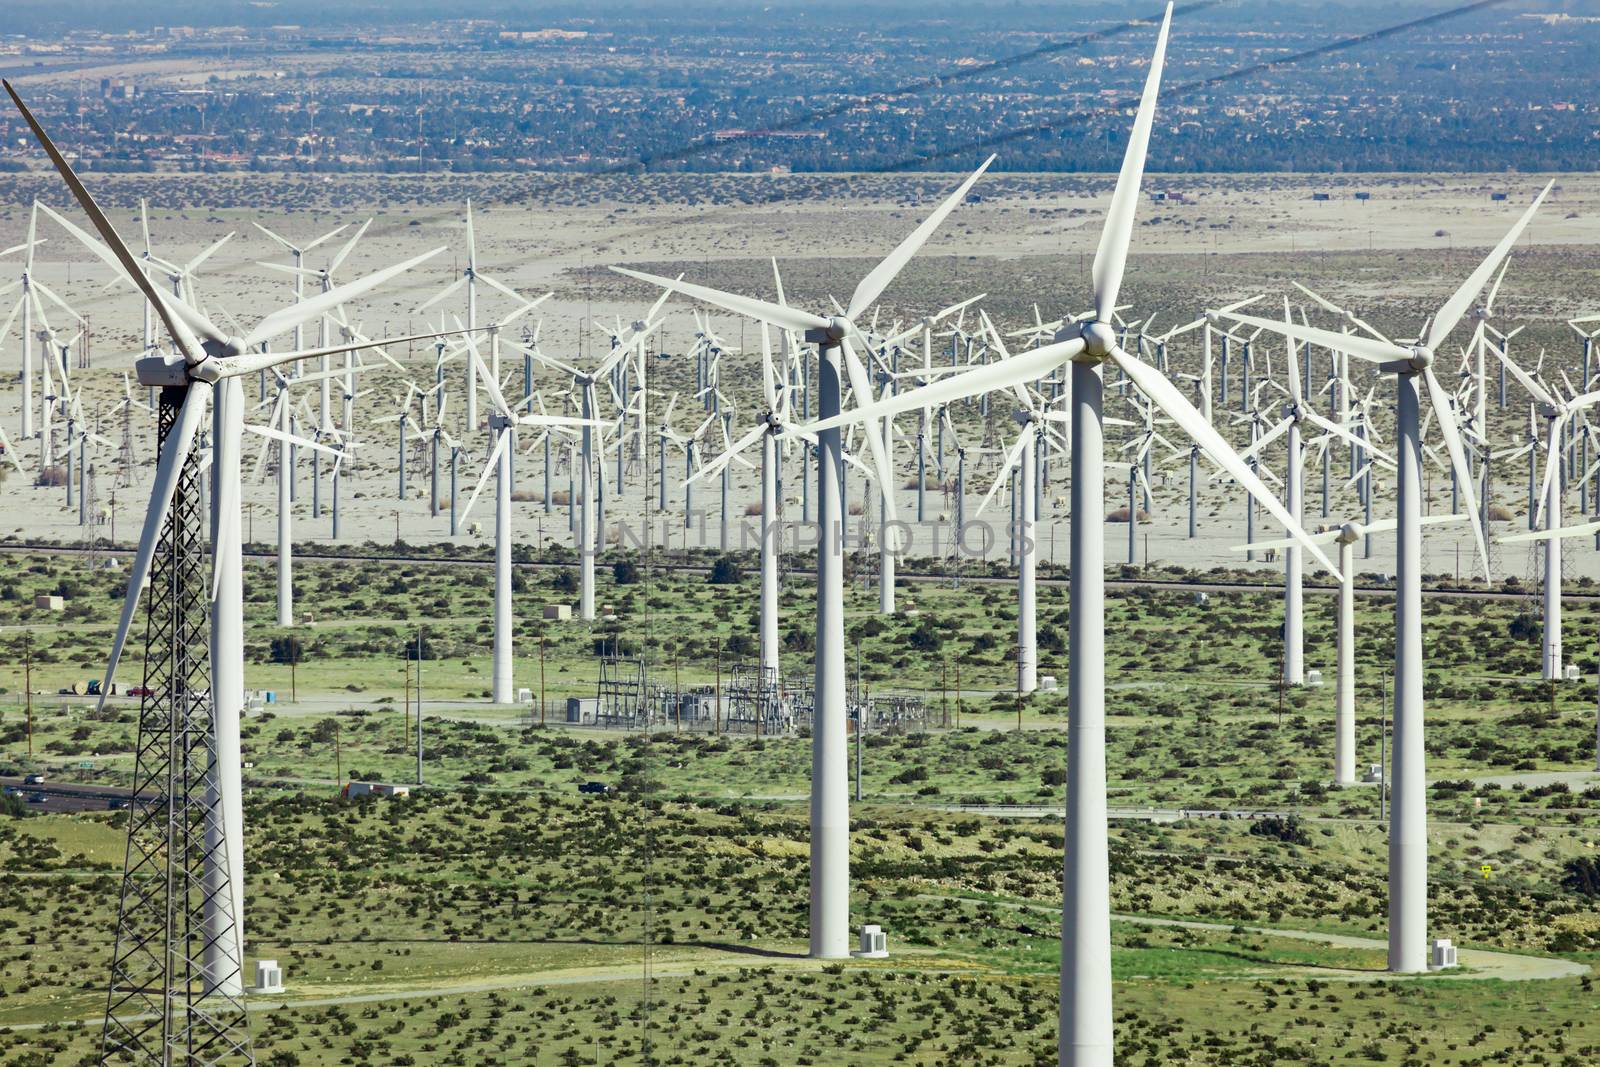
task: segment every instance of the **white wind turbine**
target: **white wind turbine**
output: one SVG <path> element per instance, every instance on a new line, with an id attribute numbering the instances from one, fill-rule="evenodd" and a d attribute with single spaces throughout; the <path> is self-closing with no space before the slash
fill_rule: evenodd
<path id="1" fill-rule="evenodd" d="M 811 802 L 811 873 L 810 952 L 814 958 L 845 958 L 849 951 L 849 859 L 847 721 L 843 619 L 843 448 L 838 421 L 819 436 L 817 488 L 819 535 L 817 556 L 815 705 Z M 951 194 L 921 224 L 859 282 L 843 315 L 826 317 L 781 304 L 724 293 L 714 289 L 614 267 L 618 272 L 804 336 L 818 347 L 818 414 L 825 419 L 838 417 L 845 374 L 858 404 L 870 405 L 874 392 L 868 371 L 856 353 L 855 341 L 867 341 L 856 321 L 876 304 L 882 293 L 986 170 L 993 156 Z M 876 422 L 864 425 L 880 486 L 893 484 L 887 453 Z M 889 522 L 895 520 L 891 495 L 884 496 Z"/>
<path id="2" fill-rule="evenodd" d="M 1299 342 L 1289 337 L 1286 341 L 1288 405 L 1284 408 L 1282 420 L 1255 440 L 1241 455 L 1247 459 L 1259 454 L 1280 436 L 1286 436 L 1285 489 L 1288 509 L 1297 523 L 1303 524 L 1304 470 L 1303 427 L 1307 424 L 1359 446 L 1361 442 L 1347 428 L 1325 418 L 1312 409 L 1303 393 L 1299 369 Z M 1304 685 L 1303 567 L 1299 543 L 1291 539 L 1284 545 L 1285 607 L 1283 673 L 1286 685 Z M 1284 297 L 1285 322 L 1293 323 L 1289 299 Z"/>
<path id="3" fill-rule="evenodd" d="M 495 439 L 487 461 L 458 521 L 464 522 L 492 472 L 496 480 L 494 614 L 493 643 L 492 700 L 499 705 L 513 703 L 515 696 L 513 685 L 514 618 L 512 609 L 511 456 L 513 428 L 519 426 L 582 428 L 585 434 L 603 424 L 593 418 L 573 418 L 514 411 L 502 395 L 496 378 L 482 362 L 471 334 L 465 334 L 469 360 L 476 365 L 491 403 L 490 425 Z M 593 618 L 593 554 L 588 545 L 580 544 L 580 557 L 586 561 L 588 587 L 584 595 L 588 608 L 585 618 Z M 584 506 L 586 517 L 590 503 L 586 498 Z"/>
<path id="4" fill-rule="evenodd" d="M 499 357 L 498 328 L 536 306 L 551 294 L 530 301 L 499 281 L 479 270 L 471 198 L 466 201 L 465 234 L 468 255 L 460 277 L 417 307 L 419 313 L 466 287 L 465 328 L 470 331 L 477 329 L 477 285 L 480 281 L 514 301 L 518 309 L 514 314 L 490 324 L 491 332 L 491 351 L 487 369 L 493 372 L 498 389 Z M 476 433 L 478 426 L 478 393 L 479 361 L 468 360 L 466 369 L 465 414 L 468 433 Z"/>
<path id="5" fill-rule="evenodd" d="M 243 425 L 243 395 L 237 378 L 263 369 L 321 355 L 321 351 L 260 354 L 255 346 L 338 304 L 370 290 L 443 249 L 392 266 L 308 303 L 269 314 L 244 336 L 229 336 L 179 297 L 166 295 L 156 287 L 40 124 L 7 82 L 0 81 L 104 243 L 49 209 L 51 216 L 95 255 L 134 284 L 158 314 L 177 352 L 172 355 L 148 355 L 135 362 L 140 384 L 162 388 L 176 409 L 170 429 L 163 435 L 148 505 L 101 691 L 103 701 L 112 691 L 112 682 L 157 548 L 167 529 L 170 509 L 206 414 L 215 399 L 212 465 L 210 630 L 209 649 L 213 711 L 213 788 L 221 815 L 221 834 L 233 845 L 214 854 L 226 854 L 225 868 L 206 871 L 208 884 L 227 885 L 208 902 L 206 967 L 217 987 L 236 995 L 240 990 L 239 965 L 243 943 L 243 825 L 239 723 L 244 701 L 243 576 L 239 495 L 239 448 Z"/>
<path id="6" fill-rule="evenodd" d="M 1548 528 L 1503 536 L 1497 539 L 1501 543 L 1543 540 L 1549 542 L 1546 546 L 1546 560 L 1553 556 L 1559 560 L 1560 553 L 1559 540 L 1600 534 L 1600 520 L 1568 527 Z M 1545 638 L 1545 659 L 1549 660 L 1550 628 L 1551 624 L 1550 611 L 1551 600 L 1547 590 L 1546 599 Z M 1600 709 L 1597 709 L 1596 732 L 1596 769 L 1600 771 Z M 1554 638 L 1557 643 L 1556 656 L 1560 655 L 1560 622 L 1558 613 L 1555 620 L 1556 629 Z M 1559 613 L 1559 592 L 1554 600 Z M 1557 457 L 1550 462 L 1560 462 Z M 1559 575 L 1559 565 L 1556 569 Z"/>
<path id="7" fill-rule="evenodd" d="M 1354 546 L 1357 540 L 1397 528 L 1398 519 L 1387 519 L 1369 523 L 1350 521 L 1312 536 L 1312 540 L 1320 544 L 1337 543 L 1339 547 L 1339 589 L 1337 601 L 1336 658 L 1334 784 L 1340 788 L 1356 785 L 1355 655 L 1354 624 L 1354 583 L 1355 579 Z M 1296 543 L 1291 538 L 1232 547 L 1235 551 L 1285 549 Z M 1465 521 L 1468 516 L 1461 514 L 1423 516 L 1420 523 L 1427 525 Z"/>
<path id="8" fill-rule="evenodd" d="M 1095 313 L 1088 320 L 1067 324 L 1056 342 L 875 404 L 804 428 L 815 430 L 1003 389 L 1037 379 L 1069 361 L 1072 365 L 1071 534 L 1068 798 L 1065 842 L 1059 1061 L 1079 1067 L 1106 1067 L 1112 1060 L 1113 1026 L 1111 999 L 1109 870 L 1105 781 L 1104 652 L 1104 452 L 1102 363 L 1110 362 L 1243 485 L 1296 537 L 1306 536 L 1245 463 L 1166 377 L 1120 348 L 1112 320 L 1127 257 L 1171 19 L 1169 3 L 1092 269 Z M 1311 553 L 1333 571 L 1319 547 L 1310 544 Z"/>
<path id="9" fill-rule="evenodd" d="M 23 243 L 0 251 L 0 258 L 19 252 L 23 253 L 20 278 L 0 290 L 0 296 L 21 290 L 0 328 L 0 343 L 4 340 L 19 313 L 22 318 L 22 391 L 20 439 L 26 440 L 34 437 L 34 390 L 33 345 L 35 341 L 32 318 L 40 293 L 70 313 L 70 308 L 52 291 L 34 278 L 34 249 L 46 241 L 36 238 L 38 205 L 36 200 L 31 207 L 26 239 Z"/>
<path id="10" fill-rule="evenodd" d="M 720 473 L 742 452 L 758 442 L 761 447 L 759 665 L 762 677 L 777 685 L 780 675 L 778 632 L 779 576 L 778 565 L 780 527 L 778 491 L 778 458 L 782 435 L 799 436 L 814 443 L 815 437 L 796 433 L 792 416 L 792 388 L 779 386 L 773 363 L 768 325 L 761 322 L 763 400 L 766 406 L 754 427 L 732 444 L 719 456 L 686 479 L 690 483 Z"/>
<path id="11" fill-rule="evenodd" d="M 348 228 L 348 224 L 341 225 L 302 245 L 293 242 L 258 223 L 252 222 L 254 226 L 271 240 L 285 249 L 293 259 L 294 296 L 296 305 L 304 300 L 304 282 L 307 275 L 298 269 L 304 266 L 303 261 L 305 254 L 335 237 Z M 293 348 L 298 352 L 304 345 L 303 330 L 306 319 L 302 319 L 293 329 Z M 148 229 L 146 225 L 145 234 L 145 258 L 150 260 Z M 150 327 L 147 321 L 147 334 Z"/>
<path id="12" fill-rule="evenodd" d="M 1030 386 L 1018 384 L 1012 391 L 1018 403 L 1012 414 L 1019 426 L 1016 438 L 1005 451 L 1001 466 L 990 489 L 974 512 L 974 518 L 980 517 L 1015 470 L 1019 473 L 1016 488 L 1016 525 L 1013 531 L 1017 547 L 1018 614 L 1017 629 L 1017 692 L 1027 694 L 1036 690 L 1038 665 L 1036 572 L 1037 552 L 1037 505 L 1040 493 L 1040 445 L 1048 432 L 1047 421 L 1066 422 L 1069 416 L 1065 412 L 1045 409 Z M 991 328 L 991 337 L 1003 360 L 1011 358 L 998 335 Z"/>
<path id="13" fill-rule="evenodd" d="M 298 300 L 302 279 L 316 280 L 320 293 L 325 293 L 336 287 L 332 276 L 341 267 L 372 223 L 371 218 L 360 225 L 355 234 L 320 268 L 308 268 L 302 265 L 304 249 L 295 257 L 296 263 L 289 265 L 258 261 L 257 265 L 267 269 L 289 274 L 296 279 Z M 320 390 L 320 406 L 317 431 L 318 435 L 327 434 L 333 429 L 331 391 L 332 383 L 331 376 L 322 378 Z M 329 345 L 329 315 L 319 316 L 318 346 Z M 319 370 L 325 372 L 330 369 L 328 357 L 323 357 Z M 344 428 L 352 428 L 347 420 Z M 354 357 L 347 355 L 347 362 Z"/>
<path id="14" fill-rule="evenodd" d="M 1389 965 L 1394 972 L 1413 973 L 1427 969 L 1427 843 L 1421 594 L 1422 430 L 1420 385 L 1425 384 L 1462 493 L 1487 578 L 1489 565 L 1482 526 L 1474 496 L 1471 473 L 1449 397 L 1432 369 L 1435 355 L 1486 285 L 1549 192 L 1548 184 L 1500 243 L 1429 321 L 1418 344 L 1410 346 L 1231 313 L 1230 318 L 1322 347 L 1338 349 L 1397 375 L 1398 524 L 1396 542 L 1396 611 L 1394 796 L 1390 832 Z"/>
<path id="15" fill-rule="evenodd" d="M 1561 609 L 1562 570 L 1560 540 L 1577 534 L 1562 530 L 1562 478 L 1559 469 L 1565 458 L 1561 442 L 1564 428 L 1574 418 L 1581 418 L 1582 410 L 1600 401 L 1600 390 L 1565 398 L 1555 386 L 1547 388 L 1502 354 L 1501 361 L 1534 400 L 1546 421 L 1546 468 L 1537 507 L 1531 507 L 1535 526 L 1542 515 L 1543 529 L 1530 533 L 1499 538 L 1502 543 L 1533 539 L 1546 540 L 1544 564 L 1543 598 L 1542 679 L 1549 681 L 1560 680 L 1563 668 Z"/>

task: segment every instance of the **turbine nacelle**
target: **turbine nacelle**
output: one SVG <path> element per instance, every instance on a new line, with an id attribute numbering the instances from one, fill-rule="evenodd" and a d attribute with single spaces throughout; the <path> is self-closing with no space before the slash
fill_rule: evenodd
<path id="1" fill-rule="evenodd" d="M 1419 372 L 1424 371 L 1434 363 L 1434 353 L 1422 344 L 1410 346 L 1407 361 L 1413 370 Z"/>
<path id="2" fill-rule="evenodd" d="M 1339 529 L 1336 541 L 1341 544 L 1348 545 L 1353 544 L 1361 538 L 1363 532 L 1361 526 L 1353 522 L 1345 522 Z"/>
<path id="3" fill-rule="evenodd" d="M 179 388 L 187 386 L 190 380 L 189 366 L 184 358 L 180 356 L 162 353 L 135 359 L 135 378 L 142 386 L 166 388 Z"/>

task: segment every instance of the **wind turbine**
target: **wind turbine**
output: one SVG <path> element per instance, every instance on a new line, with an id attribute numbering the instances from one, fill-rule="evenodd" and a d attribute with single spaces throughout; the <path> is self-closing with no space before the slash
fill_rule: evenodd
<path id="1" fill-rule="evenodd" d="M 1397 375 L 1398 524 L 1396 542 L 1396 617 L 1394 797 L 1390 833 L 1389 969 L 1403 974 L 1427 969 L 1427 844 L 1421 592 L 1422 439 L 1421 428 L 1421 385 L 1425 384 L 1460 487 L 1487 578 L 1489 565 L 1482 526 L 1473 492 L 1473 482 L 1450 399 L 1433 370 L 1435 354 L 1466 313 L 1530 221 L 1552 186 L 1547 185 L 1495 249 L 1429 320 L 1419 342 L 1411 346 L 1232 313 L 1233 319 L 1376 363 L 1383 370 Z"/>
<path id="2" fill-rule="evenodd" d="M 341 225 L 302 245 L 293 242 L 258 223 L 251 223 L 266 236 L 289 252 L 293 260 L 294 295 L 296 305 L 304 300 L 304 281 L 307 274 L 301 270 L 305 254 L 338 235 L 348 228 L 348 224 Z M 293 328 L 293 347 L 297 351 L 303 347 L 303 327 L 306 320 L 302 320 Z M 150 261 L 148 227 L 146 223 L 145 234 L 145 258 Z M 141 201 L 141 211 L 145 203 Z"/>
<path id="3" fill-rule="evenodd" d="M 793 330 L 818 347 L 818 408 L 822 419 L 836 419 L 833 426 L 818 434 L 819 454 L 817 489 L 819 534 L 817 557 L 815 702 L 811 804 L 811 869 L 810 954 L 818 958 L 845 958 L 849 951 L 849 859 L 847 721 L 843 617 L 843 452 L 839 416 L 845 374 L 858 404 L 869 405 L 874 395 L 868 371 L 856 353 L 855 340 L 866 338 L 856 321 L 876 304 L 882 293 L 986 170 L 993 156 L 955 190 L 921 224 L 859 282 L 844 313 L 826 317 L 781 304 L 721 292 L 710 288 L 615 267 L 618 272 L 784 329 Z M 886 448 L 874 423 L 863 426 L 880 486 L 893 483 Z M 894 520 L 892 493 L 884 496 L 889 522 Z"/>
<path id="4" fill-rule="evenodd" d="M 1071 534 L 1068 796 L 1065 842 L 1059 1061 L 1079 1067 L 1110 1065 L 1113 1045 L 1109 881 L 1105 774 L 1104 657 L 1104 452 L 1102 364 L 1110 362 L 1266 506 L 1294 536 L 1307 537 L 1244 462 L 1166 377 L 1120 348 L 1112 319 L 1125 268 L 1173 9 L 1169 3 L 1092 269 L 1094 314 L 1064 327 L 1056 342 L 897 396 L 805 428 L 814 430 L 1006 388 L 1043 377 L 1064 363 L 1072 363 Z M 1311 553 L 1333 571 L 1319 547 L 1311 545 Z"/>
<path id="5" fill-rule="evenodd" d="M 734 442 L 720 455 L 688 478 L 690 483 L 722 472 L 740 453 L 759 442 L 761 449 L 761 507 L 759 644 L 761 677 L 776 686 L 780 675 L 778 632 L 779 577 L 778 568 L 780 525 L 778 510 L 778 450 L 784 434 L 815 440 L 807 435 L 797 435 L 792 419 L 792 388 L 779 386 L 772 358 L 768 324 L 761 322 L 763 400 L 766 406 L 754 427 Z"/>
<path id="6" fill-rule="evenodd" d="M 1032 693 L 1037 687 L 1037 606 L 1036 583 L 1037 541 L 1036 535 L 1037 505 L 1040 494 L 1040 444 L 1047 434 L 1049 421 L 1066 422 L 1069 417 L 1066 412 L 1045 409 L 1027 384 L 1018 384 L 1012 391 L 1018 403 L 1013 415 L 1020 427 L 1014 441 L 1007 449 L 992 486 L 975 511 L 974 517 L 980 516 L 1014 471 L 1018 471 L 1016 524 L 1018 589 L 1017 658 L 1017 691 L 1022 694 Z M 1002 360 L 1012 358 L 986 313 L 981 317 Z"/>
<path id="7" fill-rule="evenodd" d="M 170 585 L 175 604 L 205 593 L 191 585 L 201 577 L 179 559 L 192 532 L 174 506 L 175 496 L 193 494 L 198 471 L 193 452 L 196 437 L 215 397 L 211 524 L 210 637 L 208 646 L 190 647 L 195 635 L 171 635 L 174 660 L 209 659 L 211 704 L 205 864 L 204 949 L 199 976 L 205 989 L 231 998 L 241 991 L 243 932 L 243 832 L 239 724 L 244 695 L 243 597 L 239 495 L 239 446 L 243 424 L 241 375 L 323 354 L 319 352 L 255 353 L 255 346 L 336 305 L 372 289 L 442 250 L 399 263 L 302 305 L 269 314 L 244 336 L 229 336 L 176 295 L 165 295 L 154 285 L 119 234 L 9 82 L 1 83 L 102 239 L 98 240 L 53 211 L 45 210 L 88 249 L 141 290 L 162 321 L 177 352 L 143 356 L 134 365 L 141 384 L 162 390 L 159 460 L 102 687 L 102 703 L 110 692 L 143 586 L 160 547 L 175 556 L 163 563 L 161 582 Z M 191 959 L 175 977 L 170 958 L 153 966 L 124 956 L 114 962 L 114 982 L 137 989 L 124 995 L 152 999 L 147 985 L 162 980 L 160 1005 L 170 1013 L 175 980 L 188 987 Z M 187 703 L 181 680 L 165 699 Z M 111 1030 L 115 1004 L 107 1012 L 107 1042 L 123 1039 Z M 168 819 L 166 849 L 176 829 Z M 153 892 L 175 892 L 169 881 Z M 173 708 L 173 717 L 189 715 L 188 709 Z M 191 668 L 175 664 L 179 676 Z"/>
<path id="8" fill-rule="evenodd" d="M 512 609 L 511 458 L 513 428 L 520 425 L 550 427 L 581 427 L 585 433 L 602 424 L 591 417 L 579 419 L 514 411 L 506 401 L 492 372 L 483 364 L 471 333 L 465 334 L 469 358 L 476 366 L 492 405 L 490 424 L 496 440 L 459 520 L 464 523 L 492 471 L 496 479 L 494 615 L 492 701 L 500 705 L 514 702 L 513 674 L 514 616 Z M 580 557 L 587 561 L 588 589 L 584 595 L 587 606 L 586 618 L 593 618 L 593 547 L 580 543 Z M 587 517 L 589 501 L 583 505 Z"/>
<path id="9" fill-rule="evenodd" d="M 1542 678 L 1547 681 L 1560 680 L 1562 673 L 1561 604 L 1562 577 L 1560 539 L 1571 534 L 1561 534 L 1563 479 L 1558 467 L 1565 461 L 1561 444 L 1564 427 L 1575 418 L 1582 418 L 1582 410 L 1600 401 L 1600 392 L 1591 392 L 1564 398 L 1557 387 L 1546 388 L 1502 353 L 1501 361 L 1534 400 L 1546 421 L 1546 464 L 1542 490 L 1535 513 L 1543 517 L 1542 539 L 1550 542 L 1545 545 L 1543 605 Z M 1534 534 L 1500 537 L 1502 543 L 1532 539 Z"/>
<path id="10" fill-rule="evenodd" d="M 264 268 L 290 274 L 297 281 L 297 300 L 300 295 L 299 283 L 306 278 L 316 280 L 322 294 L 334 289 L 333 275 L 343 264 L 372 223 L 371 218 L 360 225 L 355 234 L 319 269 L 307 268 L 301 265 L 303 255 L 296 255 L 296 264 L 286 265 L 258 261 L 258 265 Z M 333 428 L 331 409 L 331 378 L 324 377 L 321 384 L 317 434 L 328 434 Z M 326 346 L 330 341 L 328 328 L 329 316 L 321 316 L 319 320 L 318 346 Z M 330 370 L 328 357 L 324 357 L 319 369 L 324 372 Z"/>
<path id="11" fill-rule="evenodd" d="M 1339 583 L 1336 638 L 1337 677 L 1335 695 L 1335 733 L 1334 784 L 1340 788 L 1356 785 L 1356 760 L 1354 600 L 1354 546 L 1357 540 L 1397 528 L 1398 519 L 1387 519 L 1369 523 L 1349 521 L 1311 537 L 1318 544 L 1337 543 L 1339 547 Z M 1232 547 L 1237 551 L 1287 548 L 1295 543 L 1292 538 Z M 1464 521 L 1468 516 L 1461 514 L 1423 516 L 1420 523 L 1427 525 Z"/>
<path id="12" fill-rule="evenodd" d="M 1247 459 L 1259 454 L 1280 436 L 1286 436 L 1285 488 L 1288 508 L 1297 523 L 1303 524 L 1304 472 L 1303 426 L 1307 424 L 1357 445 L 1361 443 L 1348 429 L 1325 418 L 1311 408 L 1302 390 L 1298 359 L 1299 342 L 1292 338 L 1286 338 L 1286 364 L 1289 404 L 1283 409 L 1283 419 L 1259 437 L 1241 456 Z M 1304 686 L 1303 568 L 1299 543 L 1291 538 L 1284 544 L 1285 604 L 1283 671 L 1285 683 L 1294 686 Z M 1292 323 L 1290 302 L 1284 297 L 1285 321 Z"/>
<path id="13" fill-rule="evenodd" d="M 460 277 L 417 307 L 419 313 L 466 287 L 465 328 L 469 331 L 477 330 L 477 282 L 482 282 L 512 299 L 520 310 L 514 314 L 492 324 L 489 370 L 498 375 L 498 328 L 536 306 L 551 294 L 530 301 L 502 283 L 479 270 L 471 198 L 466 201 L 465 235 L 467 244 L 467 258 Z M 468 433 L 476 433 L 478 426 L 478 389 L 479 361 L 468 360 L 466 371 L 465 412 Z"/>
<path id="14" fill-rule="evenodd" d="M 22 396 L 20 430 L 20 439 L 27 440 L 34 436 L 34 400 L 33 345 L 35 340 L 32 322 L 32 315 L 40 293 L 70 312 L 63 301 L 33 277 L 35 247 L 46 242 L 36 238 L 38 202 L 34 201 L 30 213 L 26 239 L 22 244 L 0 251 L 0 258 L 19 252 L 23 252 L 21 277 L 0 290 L 0 296 L 18 290 L 19 294 L 0 329 L 0 341 L 6 337 L 19 312 L 22 317 Z"/>

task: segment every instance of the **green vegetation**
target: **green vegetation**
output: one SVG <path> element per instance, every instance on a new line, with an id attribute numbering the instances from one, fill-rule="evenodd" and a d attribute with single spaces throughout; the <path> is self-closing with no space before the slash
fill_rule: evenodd
<path id="1" fill-rule="evenodd" d="M 249 685 L 286 692 L 293 660 L 301 702 L 268 705 L 245 719 L 249 954 L 285 964 L 290 1002 L 254 1017 L 259 1061 L 266 1064 L 787 1063 L 1034 1064 L 1053 1062 L 1066 730 L 1063 692 L 1035 693 L 1018 718 L 1010 680 L 1007 585 L 908 583 L 900 595 L 916 615 L 877 617 L 873 590 L 851 586 L 847 629 L 868 687 L 928 696 L 927 728 L 867 734 L 862 745 L 864 803 L 853 806 L 853 917 L 886 927 L 892 958 L 824 966 L 806 959 L 808 738 L 575 730 L 481 702 L 488 671 L 487 570 L 356 561 L 300 563 L 296 582 L 322 622 L 287 632 L 271 626 L 270 584 L 249 581 Z M 1517 603 L 1429 599 L 1432 927 L 1464 947 L 1462 976 L 1383 980 L 1386 836 L 1374 787 L 1331 790 L 1331 690 L 1279 691 L 1269 674 L 1279 606 L 1268 592 L 1193 599 L 1184 592 L 1120 588 L 1109 605 L 1109 797 L 1113 808 L 1276 812 L 1270 819 L 1115 820 L 1111 856 L 1120 1063 L 1587 1063 L 1600 1048 L 1587 976 L 1508 983 L 1483 952 L 1600 961 L 1600 914 L 1593 908 L 1600 791 L 1581 779 L 1515 777 L 1588 767 L 1594 742 L 1592 691 L 1527 681 L 1538 663 Z M 123 812 L 47 815 L 13 802 L 0 819 L 0 1067 L 92 1060 L 123 847 Z M 53 695 L 55 688 L 97 675 L 118 578 L 42 557 L 19 557 L 0 587 L 0 769 L 117 785 L 127 779 L 136 728 L 130 704 Z M 542 620 L 541 604 L 562 598 L 563 567 L 518 569 L 519 683 L 536 685 L 542 639 L 549 696 L 593 693 L 595 644 L 622 634 L 683 684 L 710 683 L 753 628 L 749 576 L 728 587 L 639 558 L 600 589 L 617 621 L 588 626 Z M 339 800 L 336 772 L 346 780 L 412 781 L 416 724 L 405 699 L 421 619 L 428 787 L 403 800 Z M 1387 618 L 1383 602 L 1362 600 L 1359 746 L 1376 763 Z M 805 675 L 804 582 L 785 586 L 785 670 Z M 20 702 L 20 625 L 31 627 L 34 667 L 33 758 Z M 1312 665 L 1331 645 L 1330 601 L 1311 600 Z M 1064 590 L 1041 596 L 1041 634 L 1066 632 Z M 65 588 L 71 621 L 30 608 L 36 590 Z M 610 796 L 580 796 L 576 784 L 597 779 L 617 788 Z M 1598 621 L 1585 603 L 1567 611 L 1575 632 Z"/>

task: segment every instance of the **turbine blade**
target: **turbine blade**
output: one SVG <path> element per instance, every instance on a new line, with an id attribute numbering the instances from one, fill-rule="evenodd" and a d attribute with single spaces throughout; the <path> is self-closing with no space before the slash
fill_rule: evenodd
<path id="1" fill-rule="evenodd" d="M 1172 14 L 1172 5 L 1168 2 L 1142 96 L 1092 267 L 1096 319 L 1110 324 L 1115 312 L 1127 256 L 1162 73 Z"/>
<path id="2" fill-rule="evenodd" d="M 662 277 L 625 268 L 612 266 L 614 272 L 665 288 L 738 314 L 784 328 L 799 331 L 829 327 L 829 320 L 802 310 L 747 297 L 722 292 L 705 286 Z"/>
<path id="3" fill-rule="evenodd" d="M 184 464 L 189 456 L 198 429 L 204 418 L 212 387 L 204 382 L 195 382 L 190 385 L 177 417 L 162 446 L 148 504 L 140 541 L 129 575 L 129 580 L 101 691 L 101 707 L 110 693 L 116 670 L 132 624 L 142 586 L 150 571 L 155 551 L 160 540 Z"/>
<path id="4" fill-rule="evenodd" d="M 1377 363 L 1408 359 L 1412 356 L 1409 350 L 1393 344 L 1352 334 L 1340 333 L 1296 323 L 1273 320 L 1225 311 L 1219 313 L 1244 324 L 1300 341 L 1343 352 L 1364 360 Z"/>
<path id="5" fill-rule="evenodd" d="M 1441 434 L 1444 438 L 1452 467 L 1456 475 L 1456 488 L 1470 522 L 1483 566 L 1486 581 L 1492 581 L 1480 513 L 1475 500 L 1474 481 L 1448 396 L 1430 366 L 1422 370 L 1432 408 L 1436 415 Z"/>
<path id="6" fill-rule="evenodd" d="M 851 298 L 845 317 L 852 320 L 874 305 L 881 294 L 953 210 L 962 202 L 969 191 L 997 157 L 991 154 L 980 167 L 964 181 L 909 235 L 859 282 Z"/>
<path id="7" fill-rule="evenodd" d="M 1156 370 L 1125 352 L 1119 346 L 1112 349 L 1110 357 L 1139 390 L 1147 396 L 1190 436 L 1212 460 L 1227 471 L 1333 576 L 1343 579 L 1338 569 L 1234 450 L 1188 401 L 1178 389 Z"/>
<path id="8" fill-rule="evenodd" d="M 22 101 L 8 80 L 0 81 L 63 179 L 115 258 L 115 262 L 154 305 L 175 344 L 184 349 L 188 331 L 180 332 L 174 322 L 172 312 L 151 281 L 141 269 L 107 217 L 31 112 Z M 185 358 L 192 364 L 199 362 L 201 355 L 197 347 L 195 351 L 184 351 Z"/>
<path id="9" fill-rule="evenodd" d="M 317 296 L 272 313 L 260 321 L 243 339 L 243 347 L 250 348 L 262 341 L 292 330 L 295 326 L 315 319 L 341 305 L 381 285 L 385 282 L 442 252 L 445 248 L 441 246 L 428 252 L 372 273 L 357 281 L 333 288 Z"/>
<path id="10" fill-rule="evenodd" d="M 1434 317 L 1426 334 L 1425 346 L 1432 352 L 1447 337 L 1529 224 L 1555 182 L 1553 178 L 1536 197 L 1517 222 L 1466 281 L 1461 285 Z"/>
<path id="11" fill-rule="evenodd" d="M 868 444 L 880 489 L 880 497 L 889 521 L 895 521 L 893 474 L 878 419 L 860 423 Z M 870 379 L 848 336 L 841 339 L 841 350 L 853 391 L 858 398 L 865 397 L 870 401 L 873 395 Z"/>
<path id="12" fill-rule="evenodd" d="M 467 516 L 478 498 L 487 481 L 489 476 L 497 467 L 500 456 L 506 447 L 510 437 L 507 432 L 501 432 L 496 435 L 496 442 L 489 456 L 471 495 L 462 511 L 459 522 L 464 524 Z"/>
<path id="13" fill-rule="evenodd" d="M 1082 338 L 1074 338 L 1035 349 L 1011 359 L 977 366 L 920 387 L 842 412 L 837 416 L 804 425 L 801 429 L 813 433 L 839 426 L 892 416 L 915 408 L 940 406 L 952 401 L 1000 390 L 1008 390 L 1012 385 L 1042 378 L 1083 351 Z"/>

